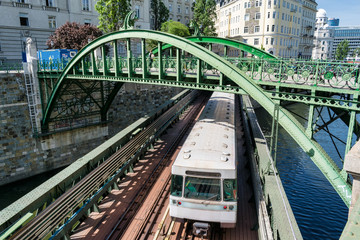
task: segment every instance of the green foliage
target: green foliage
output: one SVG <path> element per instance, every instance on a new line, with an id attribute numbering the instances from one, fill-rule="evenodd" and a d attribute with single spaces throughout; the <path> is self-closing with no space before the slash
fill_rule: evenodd
<path id="1" fill-rule="evenodd" d="M 192 11 L 193 9 L 193 21 L 195 21 L 199 27 L 201 33 L 206 36 L 215 36 L 216 34 L 215 24 L 216 14 L 215 9 L 216 11 L 216 4 L 215 0 L 195 0 L 197 1 L 193 3 Z"/>
<path id="2" fill-rule="evenodd" d="M 55 30 L 54 34 L 50 35 L 50 36 L 46 43 L 49 49 L 75 49 L 79 50 L 83 47 L 88 44 L 88 42 L 93 40 L 101 36 L 102 34 L 101 30 L 96 27 L 97 26 L 91 25 L 83 25 L 75 22 L 69 23 L 71 22 L 67 22 Z"/>
<path id="3" fill-rule="evenodd" d="M 349 50 L 349 42 L 347 40 L 343 40 L 342 43 L 341 41 L 337 47 L 336 52 L 336 60 L 343 60 L 347 57 Z"/>
<path id="4" fill-rule="evenodd" d="M 182 23 L 170 20 L 171 21 L 164 22 L 161 26 L 161 31 L 164 32 L 165 32 L 179 36 L 184 37 L 190 36 L 189 29 L 183 24 Z M 148 51 L 158 46 L 158 41 L 152 40 L 146 40 L 147 49 Z"/>
<path id="5" fill-rule="evenodd" d="M 353 57 L 359 57 L 360 55 L 360 47 L 359 47 L 353 51 Z"/>
<path id="6" fill-rule="evenodd" d="M 169 11 L 165 5 L 162 1 L 163 0 L 151 0 L 151 13 L 154 20 L 154 24 L 153 29 L 156 30 L 160 30 L 161 26 L 161 24 L 167 21 L 169 17 Z"/>
<path id="7" fill-rule="evenodd" d="M 179 36 L 184 37 L 190 36 L 189 29 L 183 24 L 179 22 L 170 20 L 171 21 L 164 22 L 161 26 L 161 31 L 164 32 L 165 32 Z"/>
<path id="8" fill-rule="evenodd" d="M 98 0 L 94 8 L 98 11 L 99 15 L 99 25 L 98 27 L 105 33 L 107 33 L 117 31 L 123 26 L 125 17 L 131 10 L 131 5 L 130 0 Z"/>

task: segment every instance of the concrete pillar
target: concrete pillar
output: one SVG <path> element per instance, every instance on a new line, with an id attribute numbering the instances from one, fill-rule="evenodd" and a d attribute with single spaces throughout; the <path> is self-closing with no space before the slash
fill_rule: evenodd
<path id="1" fill-rule="evenodd" d="M 355 204 L 359 197 L 360 193 L 360 141 L 358 141 L 352 148 L 345 157 L 344 170 L 346 170 L 348 174 L 351 174 L 353 178 L 352 193 L 351 200 L 351 204 L 349 210 L 349 215 L 351 214 L 353 207 L 354 209 Z"/>

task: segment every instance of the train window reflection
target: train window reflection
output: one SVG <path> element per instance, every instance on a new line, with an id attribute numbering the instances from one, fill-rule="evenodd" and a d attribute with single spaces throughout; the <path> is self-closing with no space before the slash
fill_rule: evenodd
<path id="1" fill-rule="evenodd" d="M 172 175 L 171 182 L 171 194 L 172 196 L 176 196 L 181 197 L 182 195 L 183 178 L 183 176 L 177 175 Z"/>
<path id="2" fill-rule="evenodd" d="M 224 179 L 223 182 L 224 200 L 225 201 L 237 201 L 237 191 L 236 180 L 234 179 Z"/>
<path id="3" fill-rule="evenodd" d="M 220 201 L 221 199 L 220 186 L 220 179 L 196 178 L 198 177 L 186 177 L 185 180 L 185 185 L 184 194 L 185 198 L 197 199 L 213 201 Z"/>

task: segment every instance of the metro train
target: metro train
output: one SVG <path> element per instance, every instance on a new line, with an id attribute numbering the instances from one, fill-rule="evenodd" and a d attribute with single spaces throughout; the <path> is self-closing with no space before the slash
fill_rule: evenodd
<path id="1" fill-rule="evenodd" d="M 207 236 L 212 223 L 220 223 L 220 227 L 225 228 L 234 228 L 236 224 L 237 214 L 237 179 L 235 119 L 235 98 L 234 94 L 214 92 L 210 98 L 199 118 L 196 122 L 179 153 L 172 167 L 172 171 L 170 195 L 170 216 L 178 221 L 182 221 L 187 220 L 193 222 L 193 233 L 197 235 Z"/>

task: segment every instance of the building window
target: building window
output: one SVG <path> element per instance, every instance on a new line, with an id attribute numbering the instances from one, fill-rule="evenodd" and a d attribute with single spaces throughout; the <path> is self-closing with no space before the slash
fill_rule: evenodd
<path id="1" fill-rule="evenodd" d="M 169 12 L 172 12 L 172 4 L 169 4 Z"/>
<path id="2" fill-rule="evenodd" d="M 276 11 L 274 11 L 273 14 L 273 19 L 277 18 L 276 17 Z"/>
<path id="3" fill-rule="evenodd" d="M 245 9 L 249 6 L 247 6 L 247 2 L 244 3 L 244 7 Z"/>
<path id="4" fill-rule="evenodd" d="M 259 45 L 259 38 L 255 38 L 254 41 L 254 45 Z"/>
<path id="5" fill-rule="evenodd" d="M 269 32 L 269 25 L 267 25 L 267 32 Z"/>
<path id="6" fill-rule="evenodd" d="M 260 32 L 260 26 L 256 26 L 255 25 L 254 30 L 255 33 Z"/>
<path id="7" fill-rule="evenodd" d="M 52 29 L 56 28 L 56 17 L 54 16 L 48 16 L 48 20 L 49 28 L 53 28 Z"/>
<path id="8" fill-rule="evenodd" d="M 85 19 L 84 22 L 85 25 L 91 25 L 91 19 Z"/>
<path id="9" fill-rule="evenodd" d="M 244 33 L 248 33 L 249 32 L 248 27 L 244 27 Z"/>
<path id="10" fill-rule="evenodd" d="M 135 18 L 139 19 L 140 17 L 140 7 L 139 6 L 135 6 Z"/>
<path id="11" fill-rule="evenodd" d="M 46 0 L 46 6 L 50 7 L 54 7 L 54 0 Z"/>
<path id="12" fill-rule="evenodd" d="M 255 19 L 257 20 L 261 18 L 261 14 L 262 13 L 258 12 L 255 14 Z"/>
<path id="13" fill-rule="evenodd" d="M 268 45 L 268 38 L 266 38 L 266 43 L 264 44 Z"/>
<path id="14" fill-rule="evenodd" d="M 182 6 L 178 5 L 178 13 L 181 13 L 181 7 Z"/>
<path id="15" fill-rule="evenodd" d="M 276 31 L 275 30 L 275 25 L 272 25 L 272 32 Z"/>
<path id="16" fill-rule="evenodd" d="M 274 45 L 274 38 L 271 38 L 270 44 L 273 45 Z"/>
<path id="17" fill-rule="evenodd" d="M 90 7 L 89 0 L 82 0 L 82 10 L 85 11 L 90 11 Z"/>
<path id="18" fill-rule="evenodd" d="M 244 20 L 247 21 L 249 21 L 250 17 L 250 15 L 249 14 L 245 14 L 244 16 Z"/>
<path id="19" fill-rule="evenodd" d="M 185 14 L 189 14 L 189 7 L 186 7 L 185 10 Z"/>
<path id="20" fill-rule="evenodd" d="M 20 23 L 21 26 L 29 26 L 28 14 L 26 13 L 19 13 Z"/>

